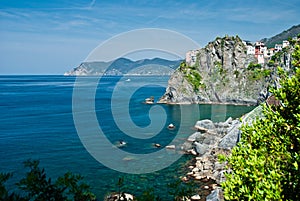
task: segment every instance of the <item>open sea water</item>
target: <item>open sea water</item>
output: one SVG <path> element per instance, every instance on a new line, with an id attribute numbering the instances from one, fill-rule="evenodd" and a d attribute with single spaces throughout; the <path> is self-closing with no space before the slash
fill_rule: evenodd
<path id="1" fill-rule="evenodd" d="M 81 174 L 85 182 L 89 184 L 99 200 L 102 200 L 105 195 L 118 189 L 117 183 L 120 177 L 124 177 L 124 184 L 121 190 L 137 195 L 141 195 L 143 191 L 152 188 L 155 194 L 159 195 L 164 200 L 173 200 L 168 194 L 170 190 L 168 184 L 176 182 L 180 176 L 184 175 L 187 171 L 186 167 L 190 157 L 185 155 L 168 167 L 154 173 L 142 174 L 131 174 L 121 173 L 105 166 L 93 158 L 85 148 L 80 140 L 73 120 L 72 105 L 73 91 L 76 77 L 54 76 L 0 76 L 0 172 L 11 172 L 15 176 L 6 183 L 10 190 L 15 190 L 14 183 L 24 177 L 27 170 L 23 166 L 23 162 L 28 159 L 40 160 L 40 167 L 44 167 L 49 177 L 56 178 L 68 171 Z M 154 105 L 147 105 L 142 102 L 152 95 L 156 101 L 163 95 L 169 77 L 155 77 L 151 76 L 141 77 L 102 77 L 97 85 L 94 99 L 95 103 L 95 111 L 101 128 L 112 145 L 117 144 L 120 139 L 127 142 L 126 146 L 119 149 L 130 153 L 147 154 L 160 150 L 152 145 L 157 142 L 163 147 L 169 144 L 175 136 L 179 134 L 182 141 L 194 132 L 192 128 L 196 121 L 200 119 L 211 119 L 215 121 L 223 121 L 230 117 L 237 118 L 249 111 L 254 107 L 222 105 L 159 105 L 166 116 L 159 113 L 149 116 L 149 112 Z M 140 139 L 127 136 L 114 120 L 124 121 L 130 118 L 135 125 L 142 128 L 148 126 L 153 119 L 164 118 L 165 124 L 158 134 L 146 139 Z M 85 77 L 86 85 L 82 83 L 81 89 L 89 90 L 90 86 L 89 77 Z M 167 125 L 171 123 L 176 124 L 176 130 L 167 130 Z M 83 101 L 91 101 L 89 97 L 82 96 Z M 118 112 L 116 116 L 112 111 L 112 106 Z M 112 105 L 112 96 L 118 104 Z M 180 117 L 182 112 L 186 117 L 183 121 Z M 124 108 L 129 108 L 129 115 L 125 112 Z M 136 89 L 133 93 L 125 89 Z M 159 161 L 153 161 L 154 165 L 158 165 Z M 200 113 L 194 113 L 198 108 Z M 115 157 L 110 154 L 105 157 Z M 127 159 L 124 163 L 131 163 Z M 139 133 L 144 136 L 148 133 Z M 89 128 L 92 133 L 93 128 Z M 114 94 L 115 90 L 119 93 Z M 115 89 L 120 86 L 119 90 Z"/>

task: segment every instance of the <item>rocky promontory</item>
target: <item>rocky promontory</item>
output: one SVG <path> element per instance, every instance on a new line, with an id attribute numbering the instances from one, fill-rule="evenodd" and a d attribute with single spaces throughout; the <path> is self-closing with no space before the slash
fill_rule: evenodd
<path id="1" fill-rule="evenodd" d="M 245 115 L 240 120 L 229 118 L 224 122 L 213 122 L 208 119 L 197 121 L 194 127 L 198 130 L 188 137 L 182 148 L 185 152 L 195 155 L 192 164 L 188 167 L 189 171 L 186 175 L 181 178 L 185 182 L 192 180 L 208 181 L 209 180 L 214 181 L 210 184 L 202 188 L 213 191 L 205 200 L 223 200 L 222 195 L 222 190 L 219 185 L 225 180 L 225 173 L 230 172 L 226 167 L 226 163 L 221 163 L 218 158 L 219 154 L 228 155 L 231 153 L 231 149 L 239 142 L 241 135 L 240 127 L 244 124 L 250 124 L 258 117 L 262 117 L 262 106 L 258 106 L 253 110 Z"/>
<path id="2" fill-rule="evenodd" d="M 257 60 L 254 55 L 247 54 L 247 48 L 241 39 L 237 36 L 233 37 L 226 36 L 222 38 L 218 37 L 204 48 L 197 50 L 196 61 L 191 65 L 186 62 L 182 62 L 179 67 L 171 76 L 165 93 L 161 98 L 159 103 L 178 104 L 204 103 L 231 104 L 242 104 L 255 105 L 267 98 L 267 88 L 270 83 L 270 78 L 271 72 L 269 69 L 259 68 L 260 69 L 249 68 L 249 65 L 257 65 Z"/>

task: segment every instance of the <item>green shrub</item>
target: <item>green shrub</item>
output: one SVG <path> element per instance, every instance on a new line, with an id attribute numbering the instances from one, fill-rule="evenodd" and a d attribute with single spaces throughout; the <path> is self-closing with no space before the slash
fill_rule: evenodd
<path id="1" fill-rule="evenodd" d="M 234 72 L 235 77 L 238 78 L 240 73 L 238 72 L 240 71 L 236 70 Z"/>
<path id="2" fill-rule="evenodd" d="M 292 57 L 294 58 L 292 62 L 292 65 L 295 67 L 300 67 L 300 46 L 298 43 L 295 47 L 295 51 L 292 53 Z"/>
<path id="3" fill-rule="evenodd" d="M 242 127 L 242 141 L 232 150 L 232 154 L 227 158 L 228 162 L 228 166 L 233 172 L 226 175 L 226 180 L 222 185 L 224 192 L 224 196 L 225 200 L 300 200 L 299 192 L 300 176 L 299 168 L 300 158 L 300 69 L 298 68 L 293 76 L 289 77 L 282 69 L 278 70 L 281 75 L 281 88 L 272 91 L 276 98 L 281 101 L 282 106 L 264 106 L 263 114 L 265 118 L 258 119 L 251 125 L 246 125 Z"/>
<path id="4" fill-rule="evenodd" d="M 184 61 L 183 60 L 180 64 L 179 69 L 182 73 L 183 70 L 186 70 L 187 66 L 186 62 Z"/>
<path id="5" fill-rule="evenodd" d="M 251 63 L 249 64 L 247 69 L 250 70 L 254 70 L 258 68 L 261 68 L 262 67 L 261 64 L 254 64 L 253 62 L 249 62 Z"/>
<path id="6" fill-rule="evenodd" d="M 198 88 L 203 88 L 204 86 L 204 84 L 202 82 L 202 77 L 199 72 L 200 71 L 194 70 L 190 70 L 190 73 L 187 73 L 185 76 L 188 81 L 193 87 L 194 91 L 198 91 L 200 89 Z"/>
<path id="7" fill-rule="evenodd" d="M 271 59 L 270 61 L 269 59 L 268 66 L 270 67 L 274 67 L 275 65 L 275 61 Z"/>
<path id="8" fill-rule="evenodd" d="M 194 91 L 198 91 L 201 88 L 205 88 L 205 86 L 202 82 L 202 76 L 201 76 L 199 71 L 196 68 L 196 66 L 188 66 L 184 60 L 180 65 L 179 69 L 183 74 L 186 79 L 192 86 Z"/>

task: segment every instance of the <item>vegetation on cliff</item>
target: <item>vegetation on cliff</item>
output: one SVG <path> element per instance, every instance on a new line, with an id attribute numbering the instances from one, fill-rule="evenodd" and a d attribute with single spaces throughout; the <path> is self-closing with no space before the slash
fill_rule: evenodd
<path id="1" fill-rule="evenodd" d="M 199 91 L 200 88 L 205 88 L 206 86 L 202 82 L 203 79 L 199 72 L 200 71 L 197 71 L 195 66 L 188 66 L 185 61 L 182 61 L 179 68 L 180 72 L 182 72 L 184 74 L 184 78 L 192 85 L 195 92 Z"/>
<path id="2" fill-rule="evenodd" d="M 246 125 L 242 127 L 242 141 L 232 150 L 232 154 L 227 158 L 228 166 L 232 172 L 226 176 L 226 181 L 222 184 L 225 200 L 300 200 L 299 190 L 300 188 L 300 98 L 300 47 L 298 43 L 292 55 L 294 59 L 292 63 L 295 69 L 288 73 L 279 67 L 278 72 L 281 79 L 280 83 L 281 87 L 270 90 L 273 94 L 280 102 L 280 106 L 265 105 L 263 110 L 264 118 L 258 119 L 251 125 Z M 288 74 L 292 72 L 292 76 Z"/>
<path id="3" fill-rule="evenodd" d="M 247 55 L 247 50 L 241 39 L 237 36 L 227 36 L 223 37 L 217 37 L 214 41 L 209 42 L 207 46 L 198 50 L 193 63 L 182 62 L 178 70 L 170 78 L 168 87 L 165 94 L 160 101 L 162 103 L 220 103 L 243 104 L 248 104 L 255 105 L 266 97 L 264 93 L 269 84 L 269 79 L 266 79 L 271 72 L 266 69 L 260 69 L 257 63 L 257 59 L 252 55 Z"/>

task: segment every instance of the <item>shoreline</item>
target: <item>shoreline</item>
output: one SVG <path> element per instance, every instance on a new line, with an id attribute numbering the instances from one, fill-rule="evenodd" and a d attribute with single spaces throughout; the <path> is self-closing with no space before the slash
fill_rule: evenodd
<path id="1" fill-rule="evenodd" d="M 224 102 L 201 102 L 197 103 L 185 102 L 159 102 L 159 101 L 154 104 L 176 105 L 224 105 L 241 106 L 255 106 L 253 107 L 260 105 L 256 103 L 257 104 L 245 103 L 240 103 Z"/>
<path id="2" fill-rule="evenodd" d="M 237 119 L 232 119 L 230 116 L 225 122 L 213 122 L 207 119 L 201 120 L 196 122 L 194 128 L 198 128 L 197 131 L 190 135 L 185 142 L 185 153 L 194 156 L 187 164 L 186 168 L 188 172 L 187 174 L 180 177 L 182 182 L 197 181 L 203 182 L 205 185 L 198 186 L 200 199 L 190 199 L 193 200 L 203 200 L 203 190 L 210 191 L 210 193 L 204 197 L 207 201 L 216 200 L 224 200 L 221 184 L 225 179 L 225 173 L 230 173 L 230 169 L 226 169 L 226 162 L 220 164 L 218 157 L 219 154 L 226 155 L 230 154 L 233 147 L 239 142 L 241 135 L 240 127 L 246 123 L 250 123 L 262 112 L 262 107 L 260 105 Z"/>

